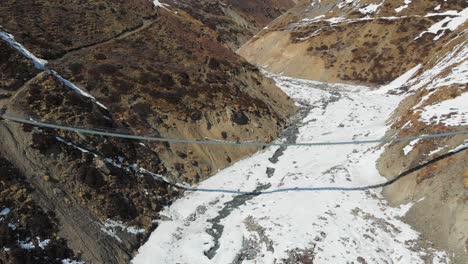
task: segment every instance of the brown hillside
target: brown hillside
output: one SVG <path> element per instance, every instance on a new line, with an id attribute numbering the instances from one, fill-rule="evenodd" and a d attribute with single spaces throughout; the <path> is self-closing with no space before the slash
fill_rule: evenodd
<path id="1" fill-rule="evenodd" d="M 414 1 L 406 8 L 399 12 L 395 10 L 404 5 L 403 1 L 357 1 L 347 4 L 343 2 L 331 1 L 303 1 L 276 20 L 239 50 L 240 54 L 254 64 L 264 67 L 268 70 L 290 76 L 332 82 L 345 82 L 369 84 L 384 84 L 390 82 L 416 65 L 425 62 L 438 52 L 434 42 L 434 35 L 429 33 L 418 36 L 433 25 L 448 17 L 454 17 L 453 13 L 445 13 L 449 11 L 461 12 L 466 6 L 466 1 L 450 1 L 442 3 L 438 1 Z M 366 11 L 366 7 L 378 5 L 375 12 Z M 446 42 L 451 39 L 445 35 L 438 41 Z"/>
<path id="2" fill-rule="evenodd" d="M 0 38 L 0 108 L 8 114 L 74 126 L 103 129 L 126 133 L 186 139 L 237 140 L 270 141 L 278 135 L 295 109 L 291 100 L 253 66 L 246 62 L 220 41 L 220 33 L 205 25 L 202 19 L 170 5 L 165 8 L 154 8 L 151 1 L 52 1 L 6 1 L 0 8 L 0 31 L 12 34 L 16 40 L 38 57 L 49 60 L 47 66 L 93 96 L 108 109 L 101 107 L 93 100 L 76 92 L 57 78 L 41 70 L 36 69 L 32 63 Z M 32 186 L 30 194 L 35 204 L 45 212 L 56 216 L 46 220 L 56 223 L 55 229 L 46 229 L 44 235 L 68 243 L 62 254 L 53 255 L 47 250 L 34 252 L 41 259 L 73 257 L 96 263 L 127 263 L 137 249 L 155 227 L 154 220 L 159 218 L 158 212 L 171 202 L 179 193 L 155 175 L 163 175 L 172 181 L 195 183 L 258 149 L 220 146 L 213 147 L 139 142 L 35 128 L 10 122 L 0 121 L 0 152 L 24 177 L 26 183 Z M 22 197 L 11 200 L 12 218 L 17 216 Z M 0 256 L 6 261 L 15 258 L 16 252 L 4 252 Z M 15 242 L 15 235 L 4 242 L 7 246 Z M 34 217 L 27 210 L 24 217 Z M 236 34 L 228 38 L 237 39 Z"/>

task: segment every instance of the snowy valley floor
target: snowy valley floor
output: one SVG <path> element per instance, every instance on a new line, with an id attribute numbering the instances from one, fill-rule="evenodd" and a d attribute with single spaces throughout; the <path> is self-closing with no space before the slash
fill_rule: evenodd
<path id="1" fill-rule="evenodd" d="M 258 195 L 239 194 L 226 192 L 189 192 L 163 212 L 164 218 L 134 259 L 134 263 L 267 263 L 313 263 L 339 263 L 447 263 L 446 254 L 430 248 L 411 227 L 399 220 L 412 205 L 407 205 L 397 208 L 390 207 L 380 194 L 380 190 L 358 191 L 313 191 L 297 190 Z M 376 144 L 358 145 L 270 148 L 249 157 L 218 173 L 198 186 L 205 189 L 250 191 L 259 190 L 275 190 L 280 188 L 337 187 L 356 187 L 385 182 L 376 169 L 376 161 L 381 151 Z M 334 85 L 277 76 L 273 76 L 279 86 L 302 107 L 296 124 L 286 132 L 284 140 L 302 142 L 376 139 L 382 137 L 387 129 L 385 121 L 402 98 L 396 95 L 388 95 L 371 91 L 365 87 L 342 85 Z"/>

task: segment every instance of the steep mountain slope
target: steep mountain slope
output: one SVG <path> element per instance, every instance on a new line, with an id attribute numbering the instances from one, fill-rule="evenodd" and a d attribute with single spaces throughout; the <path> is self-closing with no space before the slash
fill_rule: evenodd
<path id="1" fill-rule="evenodd" d="M 406 0 L 360 1 L 356 0 L 338 1 L 303 1 L 271 24 L 240 49 L 239 53 L 250 61 L 271 71 L 293 76 L 332 82 L 366 83 L 372 85 L 380 85 L 380 93 L 392 93 L 401 94 L 405 97 L 388 121 L 391 126 L 386 136 L 408 136 L 466 130 L 468 117 L 467 99 L 468 83 L 467 45 L 468 39 L 468 5 L 466 1 L 416 1 Z M 466 263 L 468 247 L 468 227 L 466 220 L 468 213 L 467 191 L 468 183 L 467 159 L 468 149 L 461 154 L 429 165 L 384 190 L 385 197 L 394 205 L 422 200 L 411 209 L 405 219 L 414 226 L 438 246 L 452 251 L 454 263 Z M 390 178 L 414 166 L 428 162 L 455 149 L 463 148 L 468 142 L 468 135 L 459 135 L 437 140 L 431 139 L 387 144 L 378 164 L 381 174 Z"/>
<path id="2" fill-rule="evenodd" d="M 295 109 L 290 99 L 256 69 L 219 41 L 219 34 L 185 11 L 158 1 L 24 1 L 3 1 L 0 11 L 0 109 L 7 114 L 67 125 L 174 138 L 196 139 L 270 141 L 278 135 Z M 158 218 L 158 212 L 180 193 L 164 181 L 196 182 L 259 148 L 212 147 L 140 142 L 37 128 L 4 121 L 0 125 L 0 150 L 3 167 L 10 166 L 17 169 L 31 188 L 32 206 L 36 206 L 52 216 L 47 219 L 52 227 L 39 234 L 31 231 L 30 241 L 25 238 L 24 243 L 37 243 L 48 237 L 51 247 L 64 240 L 61 254 L 52 254 L 47 246 L 36 246 L 32 253 L 29 248 L 8 251 L 24 234 L 13 234 L 0 244 L 2 260 L 13 262 L 16 256 L 33 254 L 32 262 L 44 259 L 59 263 L 66 258 L 78 258 L 95 263 L 126 263 L 155 225 L 153 220 Z M 18 215 L 24 196 L 15 196 L 0 206 L 1 211 L 9 207 L 11 217 L 0 220 L 2 231 L 9 230 Z M 21 217 L 35 217 L 29 209 Z M 2 183 L 1 192 L 10 188 Z M 33 227 L 27 225 L 20 230 Z"/>
<path id="3" fill-rule="evenodd" d="M 156 21 L 145 29 L 122 39 L 70 53 L 60 59 L 50 62 L 51 66 L 64 74 L 67 78 L 90 91 L 100 101 L 109 108 L 115 118 L 125 122 L 136 132 L 145 134 L 154 133 L 164 137 L 199 139 L 209 138 L 218 140 L 241 138 L 247 140 L 263 140 L 270 137 L 276 137 L 292 108 L 286 96 L 279 91 L 272 82 L 263 77 L 256 68 L 247 63 L 221 44 L 215 41 L 216 33 L 209 30 L 205 26 L 182 11 L 176 15 L 171 11 L 161 8 Z M 164 146 L 154 146 L 166 161 L 176 165 L 172 167 L 189 181 L 196 181 L 207 176 L 222 167 L 255 150 L 218 146 L 213 147 L 173 146 L 169 149 Z M 146 56 L 152 60 L 145 60 Z"/>
<path id="4" fill-rule="evenodd" d="M 140 166 L 156 173 L 164 173 L 165 169 L 157 153 L 133 141 L 117 140 L 109 138 L 84 136 L 73 133 L 40 129 L 8 122 L 0 122 L 0 153 L 24 176 L 26 184 L 31 186 L 30 196 L 35 204 L 58 219 L 57 236 L 66 239 L 68 246 L 77 253 L 81 252 L 84 259 L 96 262 L 123 262 L 130 257 L 132 251 L 144 238 L 153 225 L 151 220 L 157 217 L 158 208 L 167 204 L 177 193 L 165 183 L 140 172 Z M 37 70 L 31 61 L 25 59 L 17 51 L 1 40 L 0 44 L 2 57 L 7 59 L 1 61 L 1 69 L 11 69 L 2 73 L 2 80 L 15 79 L 21 69 L 21 75 L 30 77 L 18 80 L 23 84 L 16 87 L 2 81 L 0 106 L 7 114 L 51 120 L 61 120 L 70 125 L 115 128 L 119 127 L 126 132 L 125 127 L 117 123 L 109 116 L 109 112 L 90 98 L 80 94 L 52 75 Z M 21 196 L 11 196 L 12 201 L 1 207 L 8 206 L 13 213 L 34 220 L 35 211 L 23 211 L 14 205 L 22 204 L 25 199 Z M 35 252 L 38 258 L 52 258 L 48 247 L 44 246 L 45 250 Z M 11 236 L 2 246 L 3 249 L 7 247 L 22 237 Z M 121 221 L 134 228 L 126 229 L 111 225 L 115 221 Z M 7 255 L 4 259 L 14 261 L 15 251 L 4 251 Z M 2 220 L 2 227 L 15 223 L 13 218 L 11 223 Z M 26 253 L 21 253 L 27 255 L 30 248 L 23 248 Z M 53 259 L 50 261 L 60 263 L 61 259 Z M 36 243 L 26 239 L 24 243 Z M 29 228 L 37 228 L 32 223 Z"/>
<path id="5" fill-rule="evenodd" d="M 352 1 L 324 0 L 322 1 L 303 1 L 271 24 L 240 49 L 239 53 L 250 61 L 271 71 L 291 76 L 333 82 L 356 82 L 370 84 L 385 84 L 395 79 L 413 67 L 430 59 L 443 45 L 453 38 L 448 34 L 443 34 L 454 30 L 458 27 L 466 27 L 467 6 L 466 1 L 434 1 L 428 0 L 416 1 L 390 0 Z M 440 27 L 438 33 L 436 27 Z"/>
<path id="6" fill-rule="evenodd" d="M 429 133 L 438 133 L 468 130 L 468 33 L 465 27 L 464 31 L 455 31 L 450 43 L 445 44 L 435 56 L 427 63 L 414 68 L 412 78 L 403 84 L 408 91 L 405 100 L 402 101 L 390 120 L 392 126 L 386 136 L 405 136 Z M 385 193 L 389 200 L 396 204 L 424 198 L 424 200 L 409 211 L 407 218 L 409 222 L 416 226 L 441 247 L 449 248 L 455 252 L 455 263 L 463 263 L 468 261 L 468 225 L 466 219 L 468 215 L 468 183 L 468 149 L 464 153 L 434 164 L 415 173 L 409 178 L 386 189 Z M 389 176 L 416 165 L 429 161 L 454 149 L 468 146 L 468 136 L 465 134 L 437 140 L 419 140 L 405 143 L 389 144 L 379 161 L 380 170 L 384 175 Z"/>
<path id="7" fill-rule="evenodd" d="M 119 34 L 141 26 L 144 18 L 148 18 L 154 15 L 153 3 L 147 0 L 125 1 L 108 1 L 104 0 L 90 1 L 71 0 L 66 2 L 59 0 L 46 1 L 36 0 L 4 0 L 0 9 L 0 25 L 10 32 L 14 34 L 16 38 L 40 58 L 51 59 L 59 57 L 69 51 L 85 46 L 101 42 L 114 37 Z"/>
<path id="8" fill-rule="evenodd" d="M 36 203 L 31 195 L 35 191 L 16 168 L 6 159 L 0 156 L 0 180 L 2 188 L 0 194 L 0 203 L 3 207 L 0 213 L 0 218 L 2 222 L 0 226 L 0 242 L 2 246 L 0 253 L 0 262 L 5 263 L 49 263 L 58 262 L 55 260 L 70 259 L 73 257 L 71 250 L 68 248 L 64 239 L 57 236 L 58 228 L 58 224 L 54 215 L 46 212 Z"/>
<path id="9" fill-rule="evenodd" d="M 257 32 L 271 21 L 293 6 L 295 1 L 291 0 L 263 0 L 259 1 L 241 0 L 203 0 L 199 1 L 181 0 L 171 0 L 167 2 L 187 12 L 192 16 L 198 19 L 213 30 L 219 33 L 218 40 L 228 44 L 231 48 L 236 49 L 252 37 Z"/>

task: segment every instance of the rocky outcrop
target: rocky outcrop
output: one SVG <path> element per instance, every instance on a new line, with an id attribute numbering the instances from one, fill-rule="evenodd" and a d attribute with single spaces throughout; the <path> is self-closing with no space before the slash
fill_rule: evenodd
<path id="1" fill-rule="evenodd" d="M 5 41 L 0 39 L 0 108 L 8 114 L 68 125 L 126 133 L 199 140 L 270 140 L 278 135 L 295 109 L 291 100 L 253 66 L 248 63 L 219 41 L 219 34 L 192 15 L 171 5 L 155 8 L 152 1 L 135 1 L 49 2 L 43 1 L 6 1 L 0 10 L 1 31 L 10 33 L 36 56 L 48 60 L 47 71 L 42 70 Z M 223 146 L 214 147 L 141 142 L 36 128 L 11 122 L 0 121 L 0 154 L 24 176 L 24 181 L 31 186 L 30 194 L 35 204 L 47 214 L 55 215 L 48 220 L 56 225 L 39 237 L 55 237 L 65 240 L 68 246 L 61 254 L 51 255 L 48 247 L 34 251 L 35 256 L 46 259 L 52 257 L 60 261 L 66 258 L 77 258 L 93 263 L 128 263 L 134 252 L 154 228 L 160 210 L 179 194 L 166 180 L 194 183 L 258 149 Z M 15 217 L 21 200 L 8 202 Z M 10 261 L 15 255 L 9 251 L 4 251 L 2 257 Z M 2 243 L 1 248 L 11 245 Z"/>

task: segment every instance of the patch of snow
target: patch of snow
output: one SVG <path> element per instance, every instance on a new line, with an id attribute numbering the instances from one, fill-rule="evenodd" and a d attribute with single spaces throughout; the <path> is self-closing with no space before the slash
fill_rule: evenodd
<path id="1" fill-rule="evenodd" d="M 435 92 L 436 88 L 448 85 L 456 85 L 454 84 L 465 85 L 468 81 L 468 65 L 465 60 L 468 56 L 468 45 L 466 45 L 468 41 L 466 40 L 454 47 L 452 51 L 447 54 L 435 64 L 435 66 L 425 71 L 416 78 L 412 79 L 407 85 L 411 85 L 410 91 L 414 92 L 425 86 L 429 90 Z M 425 101 L 421 101 L 415 109 L 421 105 Z"/>
<path id="2" fill-rule="evenodd" d="M 17 229 L 16 225 L 9 223 L 8 222 L 8 226 L 12 231 L 13 229 L 13 231 Z"/>
<path id="3" fill-rule="evenodd" d="M 396 12 L 398 13 L 402 11 L 408 7 L 408 5 L 405 5 L 401 6 L 395 9 Z"/>
<path id="4" fill-rule="evenodd" d="M 1 212 L 0 210 L 0 216 L 6 216 L 7 215 L 11 212 L 10 208 L 4 208 L 4 210 L 3 208 Z"/>
<path id="5" fill-rule="evenodd" d="M 306 27 L 312 23 L 323 22 L 327 22 L 331 26 L 344 23 L 349 24 L 365 21 L 382 20 L 395 20 L 411 18 L 411 17 L 418 18 L 424 17 L 420 15 L 391 16 L 385 17 L 376 17 L 378 16 L 370 17 L 369 14 L 378 13 L 378 8 L 386 1 L 383 1 L 379 4 L 373 3 L 359 9 L 362 14 L 367 15 L 366 17 L 353 19 L 348 19 L 342 16 L 325 18 L 325 15 L 320 15 L 313 18 L 304 18 L 297 22 L 288 25 L 288 28 Z M 430 13 L 425 15 L 425 17 L 429 17 L 445 16 L 444 22 L 437 22 L 432 28 L 427 31 L 421 33 L 416 39 L 420 37 L 424 34 L 437 29 L 438 25 L 442 26 L 446 29 L 453 31 L 467 20 L 466 9 L 459 12 L 451 10 L 441 13 Z M 339 9 L 353 2 L 353 6 L 359 4 L 359 1 L 352 1 L 348 3 L 344 1 L 337 5 Z M 405 5 L 395 9 L 397 13 L 401 12 L 403 9 L 407 8 L 412 1 L 406 0 Z M 436 36 L 436 40 L 442 36 Z M 450 22 L 446 24 L 445 22 Z"/>
<path id="6" fill-rule="evenodd" d="M 460 12 L 452 11 L 448 11 L 445 13 L 451 15 L 444 18 L 444 19 L 432 25 L 428 30 L 423 32 L 417 37 L 414 39 L 417 39 L 428 33 L 435 35 L 433 39 L 435 42 L 445 35 L 446 31 L 455 31 L 459 26 L 464 24 L 468 19 L 468 8 L 466 8 Z"/>
<path id="7" fill-rule="evenodd" d="M 153 3 L 156 8 L 160 8 L 159 7 L 167 9 L 168 8 L 166 7 L 170 5 L 163 3 L 158 0 L 153 0 Z"/>
<path id="8" fill-rule="evenodd" d="M 450 150 L 449 152 L 456 152 L 462 149 L 468 148 L 468 139 L 464 141 L 464 143 Z"/>
<path id="9" fill-rule="evenodd" d="M 60 75 L 55 71 L 51 70 L 46 71 L 49 72 L 51 74 L 66 86 L 74 90 L 81 95 L 89 98 L 98 105 L 102 108 L 108 110 L 108 108 L 98 101 L 97 100 L 95 97 L 88 93 L 84 91 L 77 86 L 73 83 L 67 80 Z"/>
<path id="10" fill-rule="evenodd" d="M 25 241 L 18 241 L 18 244 L 22 249 L 29 250 L 35 249 L 35 247 L 32 241 L 27 242 Z"/>
<path id="11" fill-rule="evenodd" d="M 80 261 L 69 259 L 64 259 L 60 262 L 62 262 L 62 264 L 85 264 L 85 262 L 84 261 Z"/>
<path id="12" fill-rule="evenodd" d="M 128 166 L 125 166 L 122 164 L 125 158 L 120 156 L 117 159 L 117 161 L 111 158 L 104 158 L 100 156 L 96 153 L 78 146 L 74 144 L 71 142 L 67 141 L 62 138 L 58 136 L 55 137 L 58 141 L 73 147 L 77 149 L 83 153 L 89 153 L 95 157 L 96 158 L 98 157 L 104 160 L 106 163 L 118 168 L 124 169 L 129 172 L 144 173 L 151 174 L 153 178 L 160 180 L 162 180 L 168 183 L 170 183 L 170 181 L 165 177 L 161 175 L 158 175 L 139 167 L 138 164 L 134 163 Z M 140 145 L 147 147 L 144 144 L 140 143 Z"/>
<path id="13" fill-rule="evenodd" d="M 331 24 L 335 24 L 340 23 L 346 20 L 345 18 L 341 17 L 332 17 L 334 18 L 329 18 L 322 21 L 325 21 Z"/>
<path id="14" fill-rule="evenodd" d="M 55 137 L 58 141 L 73 147 L 77 149 L 83 153 L 89 153 L 95 157 L 96 158 L 98 157 L 103 159 L 106 163 L 118 168 L 122 168 L 126 170 L 127 171 L 140 172 L 140 169 L 137 164 L 131 164 L 131 165 L 127 167 L 122 165 L 123 162 L 125 158 L 120 156 L 118 157 L 116 161 L 111 158 L 104 158 L 98 155 L 98 154 L 91 151 L 83 148 L 76 145 L 71 142 L 69 142 L 58 136 Z"/>
<path id="15" fill-rule="evenodd" d="M 101 230 L 105 233 L 112 237 L 114 237 L 117 241 L 122 242 L 122 240 L 116 234 L 117 229 L 118 229 L 125 232 L 136 235 L 137 234 L 141 234 L 145 232 L 145 229 L 136 227 L 134 226 L 126 226 L 123 222 L 119 221 L 115 221 L 110 219 L 108 219 L 103 223 L 103 227 L 101 227 Z"/>
<path id="16" fill-rule="evenodd" d="M 325 15 L 320 15 L 311 19 L 310 18 L 310 22 L 317 21 L 325 17 Z M 308 21 L 307 17 L 305 20 L 304 18 L 304 21 Z"/>
<path id="17" fill-rule="evenodd" d="M 383 3 L 382 1 L 380 4 L 370 4 L 363 8 L 360 8 L 359 11 L 360 12 L 365 15 L 372 14 L 376 13 L 378 9 Z"/>
<path id="18" fill-rule="evenodd" d="M 115 230 L 113 229 L 109 229 L 102 227 L 101 230 L 103 232 L 109 236 L 113 238 L 119 242 L 120 243 L 122 243 L 122 241 L 120 237 L 118 236 L 117 235 Z"/>
<path id="19" fill-rule="evenodd" d="M 439 9 L 440 11 L 441 5 L 439 5 L 435 7 L 434 10 L 438 11 Z"/>
<path id="20" fill-rule="evenodd" d="M 443 101 L 439 103 L 432 105 L 428 105 L 424 107 L 421 111 L 420 119 L 419 120 L 429 125 L 442 124 L 446 126 L 463 126 L 468 125 L 468 92 L 466 92 L 455 98 L 448 100 Z"/>
<path id="21" fill-rule="evenodd" d="M 381 20 L 385 20 L 389 21 L 409 18 L 410 16 L 399 16 L 379 17 L 372 17 L 366 16 L 366 17 L 354 19 L 349 19 L 342 17 L 333 17 L 325 19 L 322 19 L 318 17 L 311 19 L 306 18 L 296 23 L 295 23 L 288 25 L 288 28 L 306 27 L 311 24 L 313 23 L 320 22 L 325 22 L 332 26 L 336 24 L 342 24 L 344 23 L 349 24 L 358 23 L 364 21 Z M 411 16 L 412 17 L 421 17 L 416 15 L 415 16 Z"/>
<path id="22" fill-rule="evenodd" d="M 36 247 L 32 241 L 29 238 L 25 241 L 19 241 L 17 242 L 18 244 L 22 249 L 29 250 L 35 249 Z M 50 239 L 41 240 L 40 237 L 36 237 L 36 238 L 38 242 L 38 246 L 43 250 L 44 250 L 46 246 L 50 243 Z"/>
<path id="23" fill-rule="evenodd" d="M 150 171 L 145 169 L 146 168 L 138 168 L 138 166 L 136 166 L 135 170 L 138 170 L 138 172 L 145 174 L 151 175 L 154 178 L 152 179 L 160 180 L 167 183 L 171 184 L 171 181 L 166 177 L 162 175 L 154 173 Z M 185 187 L 189 187 L 187 184 Z M 184 187 L 183 185 L 182 187 Z"/>
<path id="24" fill-rule="evenodd" d="M 438 148 L 428 153 L 427 156 L 431 156 L 438 153 L 444 149 L 446 148 L 444 147 L 438 147 Z"/>
<path id="25" fill-rule="evenodd" d="M 15 40 L 14 36 L 5 32 L 0 31 L 0 38 L 1 38 L 5 41 L 11 46 L 17 50 L 27 58 L 31 60 L 36 68 L 43 70 L 45 70 L 45 66 L 48 62 L 45 60 L 38 58 L 28 50 L 22 45 Z"/>
<path id="26" fill-rule="evenodd" d="M 407 122 L 401 127 L 401 130 L 405 129 L 412 126 L 412 124 L 411 120 Z"/>
<path id="27" fill-rule="evenodd" d="M 136 235 L 137 234 L 141 234 L 145 232 L 145 229 L 141 228 L 133 227 L 135 226 L 129 226 L 131 227 L 127 227 L 126 230 L 128 233 Z"/>
<path id="28" fill-rule="evenodd" d="M 104 158 L 104 159 L 107 163 L 111 164 L 116 167 L 118 168 L 122 168 L 122 165 L 115 161 L 111 158 Z"/>
<path id="29" fill-rule="evenodd" d="M 422 97 L 418 103 L 419 104 L 416 104 L 413 108 L 413 109 L 417 109 L 418 108 L 426 102 L 433 94 L 437 92 L 437 89 L 432 89 L 434 90 L 430 90 L 429 93 L 428 93 Z"/>
<path id="30" fill-rule="evenodd" d="M 442 13 L 429 13 L 424 16 L 426 17 L 443 16 L 459 16 L 459 12 L 455 10 L 448 10 Z"/>
<path id="31" fill-rule="evenodd" d="M 39 242 L 38 246 L 42 249 L 44 250 L 46 246 L 50 243 L 50 239 L 46 239 L 41 241 L 38 237 L 37 239 L 39 240 Z"/>
<path id="32" fill-rule="evenodd" d="M 23 46 L 14 39 L 14 36 L 8 33 L 0 31 L 0 38 L 7 42 L 9 45 L 17 50 L 24 56 L 33 62 L 34 66 L 38 69 L 47 72 L 53 76 L 66 86 L 74 90 L 80 94 L 91 99 L 94 102 L 101 107 L 107 110 L 107 108 L 101 103 L 97 101 L 95 97 L 79 88 L 74 84 L 64 78 L 55 71 L 51 69 L 46 66 L 47 62 L 48 61 L 38 58 Z"/>
<path id="33" fill-rule="evenodd" d="M 131 171 L 135 172 L 139 172 L 140 170 L 138 164 L 134 163 L 135 164 L 132 164 L 128 167 L 132 170 Z"/>
<path id="34" fill-rule="evenodd" d="M 409 202 L 411 203 L 401 204 L 402 205 L 398 206 L 399 211 L 400 209 L 400 216 L 403 216 L 407 214 L 408 212 L 413 206 L 416 203 L 414 202 Z M 420 200 L 416 202 L 417 203 L 418 202 L 422 200 L 420 198 Z M 424 199 L 423 197 L 422 199 Z"/>
<path id="35" fill-rule="evenodd" d="M 70 142 L 69 142 L 58 136 L 55 137 L 57 141 L 64 143 L 69 146 L 71 146 L 75 148 L 76 149 L 77 149 L 83 153 L 89 153 L 93 155 L 94 157 L 98 157 L 98 155 L 86 149 L 80 147 Z"/>
<path id="36" fill-rule="evenodd" d="M 398 13 L 407 8 L 408 8 L 409 4 L 413 1 L 411 0 L 405 0 L 404 3 L 405 5 L 399 7 L 394 10 Z"/>
<path id="37" fill-rule="evenodd" d="M 468 82 L 468 60 L 466 60 L 451 69 L 451 73 L 450 71 L 445 77 L 439 78 L 432 83 L 428 88 L 429 89 L 457 84 L 462 85 L 466 85 Z"/>
<path id="38" fill-rule="evenodd" d="M 341 2 L 336 6 L 341 9 L 342 8 L 347 5 L 351 4 L 353 3 L 354 5 L 356 1 L 357 2 L 360 0 L 341 0 Z"/>
<path id="39" fill-rule="evenodd" d="M 445 253 L 443 252 L 436 252 L 432 253 L 434 254 L 432 261 L 432 264 L 447 264 L 447 257 Z"/>
<path id="40" fill-rule="evenodd" d="M 404 154 L 405 156 L 409 154 L 413 149 L 416 144 L 421 140 L 419 139 L 415 139 L 417 140 L 410 141 L 403 149 Z"/>

